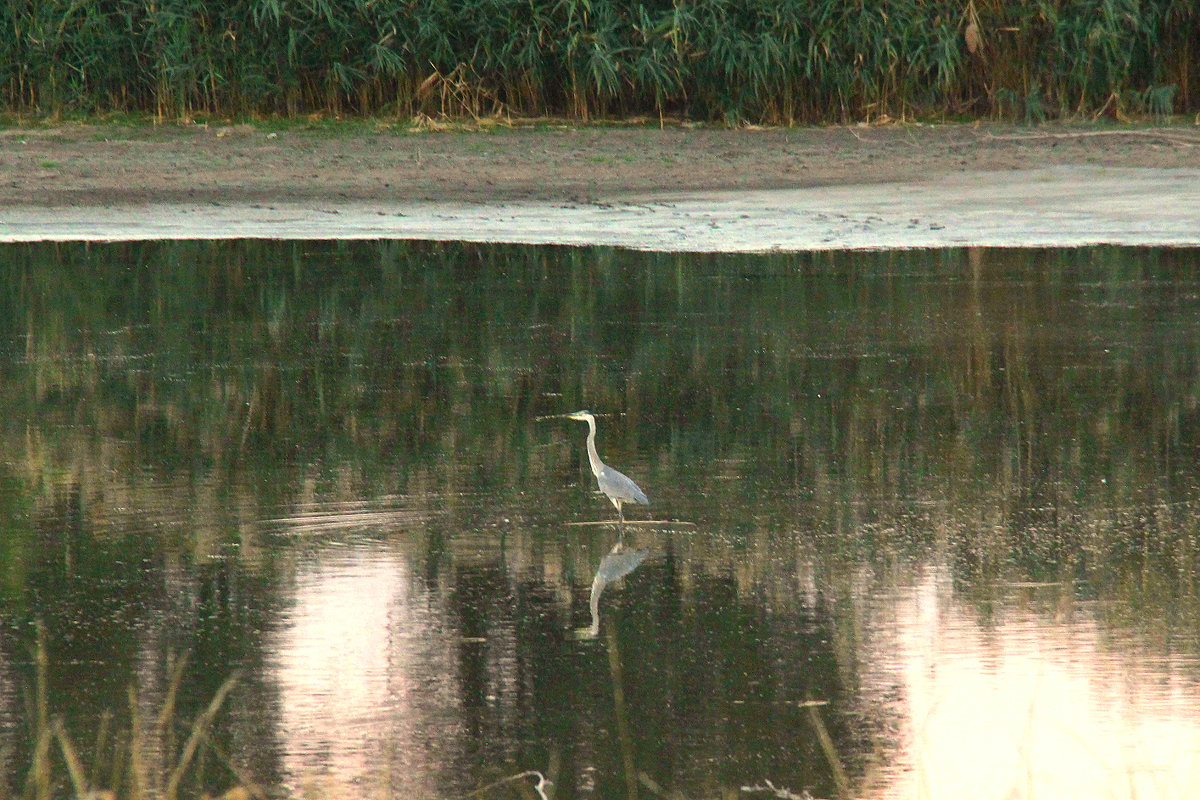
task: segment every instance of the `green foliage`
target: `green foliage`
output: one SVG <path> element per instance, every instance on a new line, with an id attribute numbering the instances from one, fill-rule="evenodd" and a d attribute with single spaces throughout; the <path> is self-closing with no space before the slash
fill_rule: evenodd
<path id="1" fill-rule="evenodd" d="M 576 118 L 657 114 L 719 120 L 784 123 L 957 113 L 1003 114 L 1020 105 L 1023 117 L 1107 112 L 1164 114 L 1195 109 L 1200 15 L 1192 0 L 967 0 L 875 0 L 531 0 L 232 0 L 15 0 L 0 9 L 0 104 L 9 111 L 40 113 L 138 111 L 174 118 L 201 113 L 242 114 L 565 115 Z"/>

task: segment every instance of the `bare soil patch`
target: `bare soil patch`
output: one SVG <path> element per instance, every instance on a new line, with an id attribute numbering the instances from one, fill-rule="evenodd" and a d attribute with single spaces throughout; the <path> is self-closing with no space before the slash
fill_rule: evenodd
<path id="1" fill-rule="evenodd" d="M 1122 129 L 964 125 L 906 125 L 785 129 L 740 129 L 547 126 L 531 129 L 412 132 L 358 125 L 269 131 L 253 126 L 188 126 L 138 127 L 75 125 L 0 130 L 0 207 L 124 206 L 148 204 L 337 202 L 409 203 L 592 202 L 651 193 L 781 189 L 926 180 L 949 174 L 1031 169 L 1068 165 L 1137 168 L 1200 168 L 1200 127 L 1169 126 Z"/>

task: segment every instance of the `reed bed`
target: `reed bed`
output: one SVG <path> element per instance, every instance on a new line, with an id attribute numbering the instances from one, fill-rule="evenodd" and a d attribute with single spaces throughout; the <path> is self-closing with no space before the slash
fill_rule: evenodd
<path id="1" fill-rule="evenodd" d="M 729 122 L 799 123 L 929 115 L 1024 117 L 1191 113 L 1199 108 L 1200 11 L 1193 0 L 683 0 L 94 0 L 14 0 L 0 8 L 0 107 L 19 114 L 138 112 L 176 119 L 199 115 L 392 115 L 403 117 L 557 116 L 578 119 L 672 116 Z"/>

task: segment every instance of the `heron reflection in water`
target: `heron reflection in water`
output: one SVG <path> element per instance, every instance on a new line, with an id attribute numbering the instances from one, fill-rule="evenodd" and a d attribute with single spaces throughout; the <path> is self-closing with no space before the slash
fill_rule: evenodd
<path id="1" fill-rule="evenodd" d="M 588 422 L 589 430 L 586 446 L 591 469 L 597 481 L 599 488 L 617 508 L 619 517 L 619 526 L 624 527 L 623 504 L 627 502 L 648 505 L 649 501 L 644 492 L 628 477 L 619 471 L 603 463 L 599 457 L 595 444 L 596 424 L 594 415 L 588 411 L 585 410 L 563 415 L 569 419 Z"/>
<path id="2" fill-rule="evenodd" d="M 626 576 L 639 567 L 647 559 L 649 549 L 636 549 L 627 547 L 622 540 L 618 541 L 600 563 L 592 583 L 589 603 L 591 615 L 591 627 L 577 630 L 575 636 L 580 639 L 594 639 L 598 637 L 600 624 L 599 615 L 599 604 L 601 593 L 606 585 Z"/>

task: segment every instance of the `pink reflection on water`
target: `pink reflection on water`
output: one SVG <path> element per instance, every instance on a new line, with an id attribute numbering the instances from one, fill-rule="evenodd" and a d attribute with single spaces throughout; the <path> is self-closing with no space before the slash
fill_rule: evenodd
<path id="1" fill-rule="evenodd" d="M 865 653 L 864 684 L 868 693 L 900 699 L 899 761 L 872 775 L 870 797 L 951 799 L 966 798 L 1186 798 L 1200 796 L 1200 695 L 1194 666 L 1125 640 L 1113 646 L 1113 634 L 1096 622 L 1096 604 L 1074 604 L 1070 586 L 1012 587 L 982 620 L 979 610 L 954 593 L 949 583 L 931 570 L 916 585 L 900 591 L 875 607 L 874 640 Z"/>
<path id="2" fill-rule="evenodd" d="M 279 735 L 286 786 L 292 796 L 337 797 L 440 797 L 435 775 L 456 755 L 455 720 L 447 718 L 447 710 L 458 707 L 456 646 L 438 626 L 440 599 L 413 586 L 409 563 L 420 563 L 391 547 L 357 545 L 340 553 L 326 551 L 296 572 L 293 607 L 267 650 L 276 654 L 267 671 L 279 688 L 280 720 Z M 440 681 L 422 680 L 420 676 L 440 676 Z"/>

